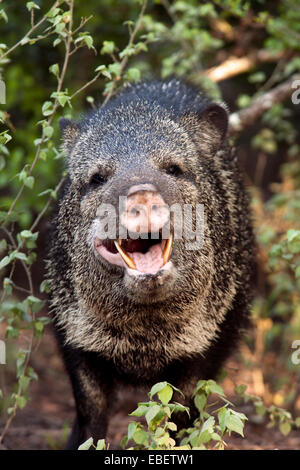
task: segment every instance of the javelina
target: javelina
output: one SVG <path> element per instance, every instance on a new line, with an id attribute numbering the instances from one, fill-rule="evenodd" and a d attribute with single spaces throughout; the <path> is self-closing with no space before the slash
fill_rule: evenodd
<path id="1" fill-rule="evenodd" d="M 67 154 L 67 176 L 54 220 L 48 268 L 51 292 L 51 308 L 55 329 L 72 385 L 76 402 L 77 418 L 67 448 L 75 448 L 90 435 L 96 440 L 105 436 L 112 393 L 121 384 L 149 386 L 164 379 L 182 389 L 189 403 L 193 387 L 200 378 L 213 378 L 248 324 L 248 309 L 252 293 L 253 259 L 253 237 L 250 220 L 248 201 L 237 162 L 236 154 L 227 141 L 228 115 L 225 106 L 210 101 L 205 95 L 180 81 L 174 79 L 169 81 L 152 81 L 127 87 L 106 105 L 89 114 L 79 123 L 63 119 L 61 123 L 65 150 Z M 203 241 L 199 249 L 187 249 L 185 235 L 181 239 L 174 236 L 174 217 L 167 209 L 175 204 L 180 207 L 202 204 L 204 208 Z M 100 223 L 106 213 L 99 216 L 99 206 L 116 208 L 116 230 L 113 240 L 100 235 Z M 164 237 L 161 232 L 168 219 L 171 236 Z M 195 229 L 197 212 L 193 211 L 189 221 Z M 128 229 L 128 236 L 121 237 L 119 227 Z M 154 226 L 153 237 L 148 235 L 150 222 Z M 148 210 L 146 214 L 138 209 L 141 205 Z M 123 206 L 119 204 L 120 195 L 125 199 Z"/>

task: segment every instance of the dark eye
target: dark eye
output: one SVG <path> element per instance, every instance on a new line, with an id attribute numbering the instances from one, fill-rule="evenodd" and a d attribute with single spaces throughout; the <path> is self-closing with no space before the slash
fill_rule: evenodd
<path id="1" fill-rule="evenodd" d="M 177 165 L 171 165 L 171 166 L 167 168 L 166 173 L 167 171 L 167 174 L 175 176 L 179 176 L 183 174 L 183 172 L 181 168 Z"/>
<path id="2" fill-rule="evenodd" d="M 96 173 L 91 177 L 90 181 L 90 185 L 95 186 L 99 186 L 103 184 L 107 181 L 107 178 L 100 173 Z"/>

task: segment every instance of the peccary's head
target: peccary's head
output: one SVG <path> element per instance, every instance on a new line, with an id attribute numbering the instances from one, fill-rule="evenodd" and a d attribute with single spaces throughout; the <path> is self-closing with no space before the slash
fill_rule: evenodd
<path id="1" fill-rule="evenodd" d="M 104 296 L 112 295 L 116 299 L 129 298 L 132 303 L 143 304 L 159 302 L 177 295 L 185 296 L 204 294 L 211 284 L 216 268 L 216 247 L 219 243 L 219 251 L 226 250 L 224 235 L 229 220 L 228 201 L 224 200 L 224 192 L 220 188 L 220 175 L 216 169 L 221 161 L 232 156 L 226 145 L 227 113 L 224 107 L 211 101 L 175 80 L 165 83 L 153 82 L 126 89 L 106 106 L 88 115 L 78 124 L 65 119 L 61 120 L 69 179 L 61 211 L 65 220 L 65 229 L 76 287 L 82 302 L 95 307 L 100 291 L 102 305 Z"/>

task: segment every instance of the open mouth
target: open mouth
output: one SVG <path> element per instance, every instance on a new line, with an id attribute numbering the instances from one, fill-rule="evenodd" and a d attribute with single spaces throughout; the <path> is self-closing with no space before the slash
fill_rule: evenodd
<path id="1" fill-rule="evenodd" d="M 109 263 L 123 267 L 127 267 L 139 273 L 150 274 L 155 274 L 167 264 L 170 259 L 172 251 L 173 238 L 172 233 L 168 239 L 162 239 L 161 232 L 160 232 L 157 239 L 151 238 L 151 233 L 148 234 L 148 238 L 142 238 L 132 239 L 132 238 L 112 240 L 107 239 L 105 240 L 95 239 L 95 247 L 98 253 Z"/>

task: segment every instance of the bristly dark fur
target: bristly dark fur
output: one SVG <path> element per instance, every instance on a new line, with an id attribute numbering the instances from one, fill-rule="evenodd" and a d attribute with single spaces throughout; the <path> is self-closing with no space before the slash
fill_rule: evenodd
<path id="1" fill-rule="evenodd" d="M 228 144 L 226 134 L 228 120 L 226 108 L 209 100 L 205 95 L 177 80 L 164 82 L 154 81 L 126 88 L 105 106 L 89 114 L 79 124 L 64 120 L 61 124 L 67 158 L 68 177 L 60 197 L 58 210 L 52 222 L 51 247 L 47 264 L 51 291 L 51 312 L 58 340 L 73 387 L 77 410 L 77 419 L 67 448 L 76 448 L 87 437 L 101 438 L 105 436 L 112 394 L 121 383 L 151 386 L 157 381 L 166 380 L 182 389 L 189 404 L 192 390 L 198 379 L 213 378 L 236 345 L 243 330 L 249 326 L 248 311 L 252 296 L 254 265 L 254 246 L 248 197 L 244 189 L 234 150 Z M 124 195 L 133 183 L 152 182 L 170 207 L 173 203 L 203 204 L 205 209 L 204 243 L 200 251 L 185 250 L 184 240 L 176 242 L 172 254 L 173 269 L 164 282 L 165 288 L 150 295 L 120 267 L 104 265 L 97 257 L 90 242 L 93 224 L 99 204 L 108 202 L 116 206 L 119 195 Z M 104 184 L 97 188 L 90 188 L 91 176 L 98 171 L 105 176 Z M 172 164 L 181 165 L 183 172 L 178 178 L 168 174 L 165 169 Z M 149 289 L 153 287 L 149 278 Z"/>

